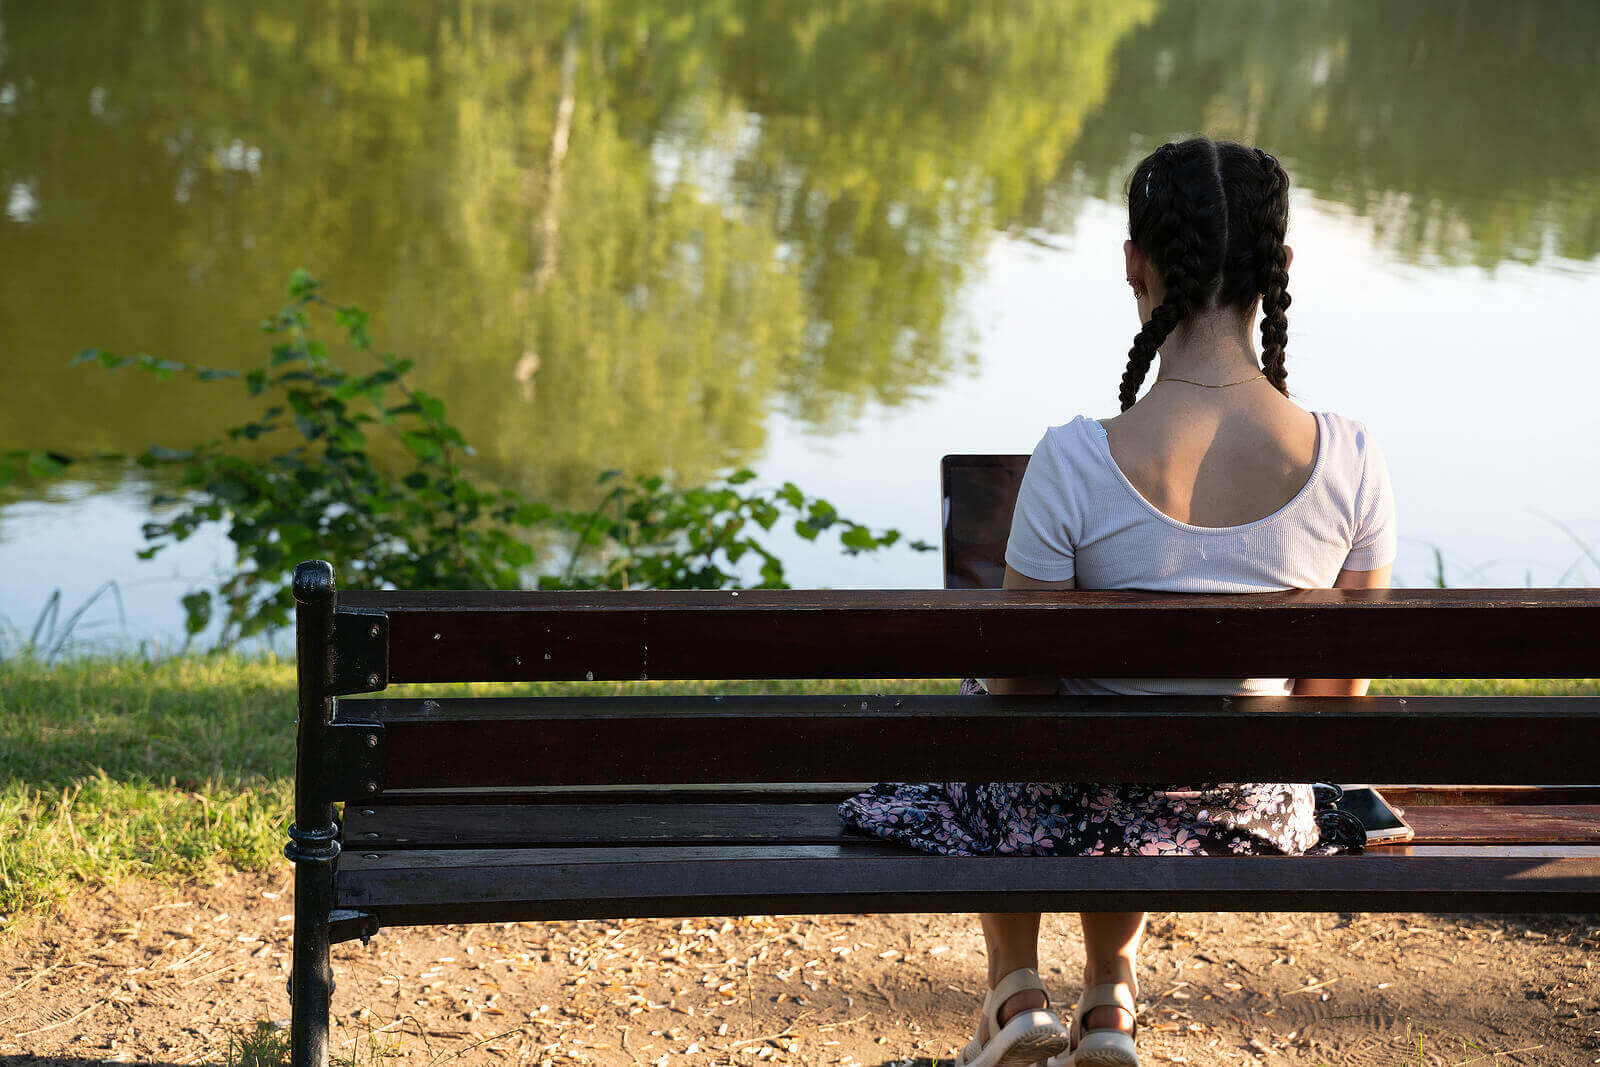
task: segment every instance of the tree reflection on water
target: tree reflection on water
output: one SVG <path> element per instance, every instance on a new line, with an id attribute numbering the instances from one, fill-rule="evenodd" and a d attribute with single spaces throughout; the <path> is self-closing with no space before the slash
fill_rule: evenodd
<path id="1" fill-rule="evenodd" d="M 1480 264 L 1597 255 L 1600 9 L 1585 0 L 1514 6 L 1475 0 L 1275 4 L 1084 0 L 1003 5 L 929 4 L 918 12 L 883 0 L 598 4 L 459 0 L 417 5 L 122 1 L 93 13 L 42 4 L 6 8 L 0 65 L 0 182 L 9 197 L 0 268 L 0 392 L 13 399 L 0 444 L 129 450 L 214 433 L 243 414 L 168 386 L 102 379 L 65 366 L 73 350 L 95 343 L 221 366 L 248 361 L 255 315 L 297 263 L 324 275 L 339 298 L 372 307 L 381 337 L 419 364 L 480 447 L 486 471 L 557 496 L 582 491 L 598 468 L 667 469 L 693 480 L 759 452 L 774 406 L 823 431 L 855 421 L 868 401 L 891 406 L 939 387 L 972 361 L 958 298 L 997 230 L 1067 231 L 1085 197 L 1116 199 L 1131 160 L 1166 137 L 1193 129 L 1260 142 L 1284 157 L 1300 187 L 1374 221 L 1380 240 L 1408 261 Z"/>

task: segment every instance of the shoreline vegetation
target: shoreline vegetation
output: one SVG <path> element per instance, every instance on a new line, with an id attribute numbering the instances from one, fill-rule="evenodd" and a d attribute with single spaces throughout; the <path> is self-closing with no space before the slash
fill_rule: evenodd
<path id="1" fill-rule="evenodd" d="M 294 270 L 286 288 L 288 302 L 259 327 L 274 340 L 261 363 L 247 371 L 184 364 L 144 354 L 121 356 L 91 347 L 72 361 L 112 372 L 128 368 L 166 382 L 180 376 L 201 384 L 239 385 L 255 409 L 253 416 L 209 441 L 150 445 L 135 456 L 104 452 L 76 455 L 46 447 L 0 451 L 0 489 L 14 482 L 46 484 L 76 464 L 119 465 L 166 472 L 174 482 L 151 499 L 151 507 L 179 509 L 141 527 L 147 545 L 135 554 L 144 560 L 212 525 L 226 527 L 236 564 L 211 587 L 182 594 L 188 645 L 220 625 L 216 649 L 284 629 L 291 623 L 290 573 L 297 560 L 314 557 L 334 560 L 346 588 L 520 589 L 658 589 L 787 588 L 784 562 L 773 552 L 771 537 L 780 524 L 807 542 L 828 534 L 848 557 L 901 545 L 928 553 L 936 547 L 891 529 L 874 531 L 792 483 L 756 486 L 757 473 L 740 467 L 706 484 L 679 484 L 672 472 L 601 470 L 588 506 L 560 506 L 487 479 L 470 461 L 478 452 L 447 416 L 443 400 L 411 383 L 416 360 L 376 351 L 367 311 L 331 301 L 304 268 Z M 37 651 L 48 623 L 47 658 L 60 650 L 85 610 L 109 589 L 121 607 L 120 588 L 108 582 L 58 628 L 60 592 L 49 598 L 22 650 Z M 331 321 L 360 372 L 343 369 L 316 332 Z"/>
<path id="2" fill-rule="evenodd" d="M 10 932 L 31 915 L 47 914 L 82 887 L 142 877 L 177 883 L 231 870 L 262 871 L 279 865 L 293 782 L 295 691 L 291 656 L 190 653 L 152 661 L 130 655 L 75 656 L 51 662 L 23 655 L 0 660 L 0 728 L 8 742 L 0 754 L 0 882 L 0 932 Z M 483 695 L 572 695 L 742 693 L 954 692 L 956 679 L 858 681 L 533 683 L 430 686 L 429 694 L 446 691 Z M 1456 694 L 1600 695 L 1600 678 L 1547 680 L 1379 680 L 1372 693 Z M 395 696 L 413 687 L 393 686 Z"/>

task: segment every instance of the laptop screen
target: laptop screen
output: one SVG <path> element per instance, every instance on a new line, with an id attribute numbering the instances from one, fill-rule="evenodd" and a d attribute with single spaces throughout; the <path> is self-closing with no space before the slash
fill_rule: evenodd
<path id="1" fill-rule="evenodd" d="M 941 462 L 942 534 L 945 588 L 1000 588 L 1004 577 L 1004 551 L 1011 527 L 1012 513 L 1029 456 L 1025 455 L 945 455 Z"/>

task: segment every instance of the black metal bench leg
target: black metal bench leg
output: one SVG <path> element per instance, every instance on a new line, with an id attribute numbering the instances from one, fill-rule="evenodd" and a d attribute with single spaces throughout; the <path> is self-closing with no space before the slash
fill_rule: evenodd
<path id="1" fill-rule="evenodd" d="M 319 833 L 302 831 L 296 826 L 290 826 L 291 841 L 284 852 L 295 864 L 294 940 L 290 983 L 292 1067 L 326 1067 L 328 1060 L 328 1042 L 333 985 L 330 954 L 330 917 L 333 893 L 333 863 L 340 851 L 332 826 Z"/>
<path id="2" fill-rule="evenodd" d="M 332 989 L 330 918 L 334 902 L 334 870 L 340 847 L 327 783 L 322 780 L 327 773 L 322 749 L 333 718 L 334 573 L 329 563 L 312 560 L 296 567 L 293 585 L 296 602 L 298 701 L 295 818 L 284 853 L 295 865 L 295 890 L 293 964 L 290 982 L 291 1014 L 291 1060 L 293 1067 L 327 1067 Z"/>

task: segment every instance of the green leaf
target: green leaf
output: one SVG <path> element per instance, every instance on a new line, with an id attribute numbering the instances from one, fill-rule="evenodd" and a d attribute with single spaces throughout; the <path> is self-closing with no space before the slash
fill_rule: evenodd
<path id="1" fill-rule="evenodd" d="M 756 478 L 755 472 L 748 469 L 741 469 L 727 477 L 726 482 L 731 485 L 739 485 L 750 481 Z"/>
<path id="2" fill-rule="evenodd" d="M 210 592 L 200 591 L 185 595 L 180 599 L 186 614 L 185 626 L 187 633 L 192 636 L 204 630 L 211 620 L 212 614 L 212 598 Z"/>
<path id="3" fill-rule="evenodd" d="M 60 453 L 48 452 L 34 452 L 28 455 L 26 462 L 26 471 L 31 477 L 43 478 L 52 476 L 58 473 L 72 462 L 72 458 Z"/>
<path id="4" fill-rule="evenodd" d="M 419 458 L 428 461 L 438 460 L 443 454 L 443 449 L 431 435 L 412 431 L 401 432 L 401 440 L 411 452 Z"/>
<path id="5" fill-rule="evenodd" d="M 440 420 L 444 418 L 445 408 L 443 401 L 438 398 L 419 390 L 412 393 L 412 397 L 426 418 L 434 420 Z"/>
<path id="6" fill-rule="evenodd" d="M 308 296 L 315 292 L 319 285 L 303 267 L 297 267 L 292 271 L 287 288 L 287 294 L 292 299 L 298 300 Z"/>
<path id="7" fill-rule="evenodd" d="M 261 423 L 251 422 L 241 426 L 232 428 L 227 431 L 230 438 L 236 440 L 243 438 L 252 441 L 278 428 L 278 423 Z"/>
<path id="8" fill-rule="evenodd" d="M 841 532 L 840 541 L 846 548 L 859 550 L 877 548 L 877 540 L 868 528 L 856 524 Z"/>
<path id="9" fill-rule="evenodd" d="M 346 330 L 349 343 L 354 347 L 361 350 L 370 348 L 372 343 L 368 330 L 369 313 L 357 307 L 341 307 L 336 310 L 336 320 L 342 329 Z"/>
<path id="10" fill-rule="evenodd" d="M 199 381 L 206 382 L 227 379 L 233 379 L 241 377 L 241 372 L 236 370 L 202 368 L 197 371 L 196 376 Z"/>

